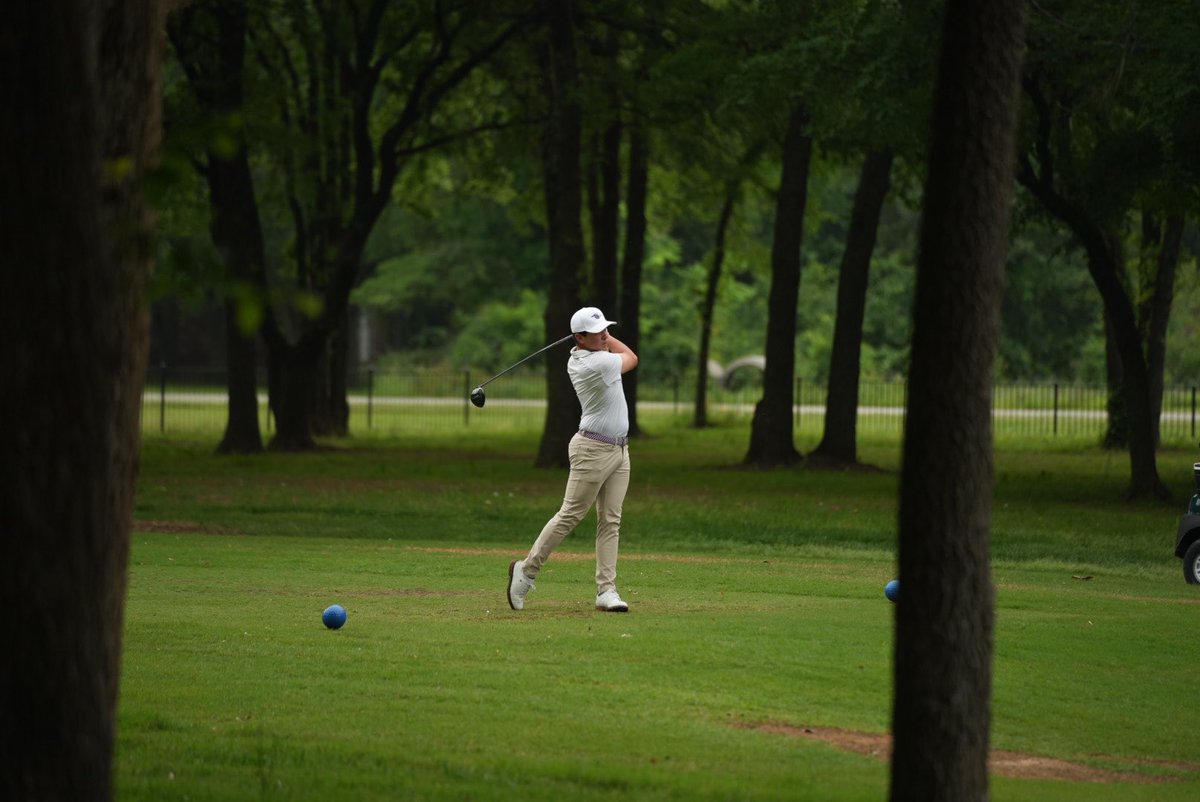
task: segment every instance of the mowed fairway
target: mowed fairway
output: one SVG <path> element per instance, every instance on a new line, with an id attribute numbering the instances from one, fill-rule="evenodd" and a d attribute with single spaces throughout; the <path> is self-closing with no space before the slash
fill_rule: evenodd
<path id="1" fill-rule="evenodd" d="M 400 443 L 356 441 L 319 454 L 233 459 L 210 456 L 211 443 L 149 442 L 145 450 L 131 560 L 119 725 L 118 796 L 122 799 L 739 799 L 878 800 L 886 797 L 893 612 L 881 589 L 895 574 L 896 444 L 866 444 L 863 454 L 880 472 L 746 471 L 733 467 L 747 443 L 743 427 L 697 433 L 669 428 L 635 447 L 618 582 L 631 614 L 595 613 L 590 516 L 545 569 L 522 614 L 509 610 L 504 595 L 507 563 L 522 554 L 561 498 L 564 473 L 530 468 L 538 436 L 513 434 L 478 443 L 451 437 Z M 999 453 L 994 540 L 997 622 L 992 741 L 997 752 L 991 797 L 1003 800 L 1192 800 L 1200 797 L 1200 737 L 1194 724 L 1200 682 L 1200 592 L 1185 585 L 1170 544 L 1187 493 L 1191 454 L 1164 453 L 1159 467 L 1180 498 L 1171 506 L 1123 503 L 1124 460 L 1090 451 L 1013 451 Z M 343 630 L 324 629 L 320 611 L 336 601 L 350 613 Z"/>

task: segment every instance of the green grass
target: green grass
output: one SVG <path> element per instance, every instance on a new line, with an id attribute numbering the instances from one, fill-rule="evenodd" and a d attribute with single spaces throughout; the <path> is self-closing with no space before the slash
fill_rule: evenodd
<path id="1" fill-rule="evenodd" d="M 894 573 L 898 445 L 884 437 L 861 446 L 876 472 L 748 471 L 735 467 L 747 444 L 744 426 L 698 432 L 668 426 L 634 447 L 633 482 L 626 505 L 619 584 L 634 612 L 609 616 L 594 612 L 589 517 L 546 567 L 524 613 L 511 612 L 502 595 L 507 562 L 521 555 L 561 499 L 564 473 L 532 469 L 537 433 L 426 435 L 400 441 L 358 440 L 316 454 L 215 458 L 210 441 L 150 440 L 145 443 L 130 569 L 118 742 L 118 797 L 124 800 L 205 799 L 738 799 L 877 800 L 887 796 L 887 763 L 784 732 L 813 727 L 881 734 L 889 729 L 893 609 L 881 592 Z M 1075 447 L 1056 451 L 1007 449 L 998 453 L 993 539 L 997 608 L 992 746 L 1136 776 L 1145 782 L 993 778 L 996 800 L 1192 800 L 1200 793 L 1200 735 L 1194 725 L 1199 597 L 1171 554 L 1174 528 L 1189 489 L 1191 453 L 1163 452 L 1159 465 L 1179 499 L 1170 506 L 1120 501 L 1128 470 L 1125 459 Z M 345 629 L 330 632 L 320 624 L 321 609 L 336 601 L 350 612 Z"/>

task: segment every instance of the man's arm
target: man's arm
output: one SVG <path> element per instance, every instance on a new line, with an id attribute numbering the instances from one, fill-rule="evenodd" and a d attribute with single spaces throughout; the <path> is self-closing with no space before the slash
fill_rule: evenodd
<path id="1" fill-rule="evenodd" d="M 628 372 L 636 367 L 638 363 L 638 356 L 626 345 L 614 336 L 610 332 L 607 339 L 609 352 L 620 355 L 622 361 L 621 372 L 623 374 Z"/>

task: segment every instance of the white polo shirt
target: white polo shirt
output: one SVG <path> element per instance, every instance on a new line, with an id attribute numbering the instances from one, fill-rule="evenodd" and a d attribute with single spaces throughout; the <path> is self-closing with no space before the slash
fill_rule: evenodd
<path id="1" fill-rule="evenodd" d="M 622 386 L 622 360 L 619 355 L 605 351 L 590 351 L 574 347 L 569 355 L 568 372 L 582 408 L 580 429 L 612 437 L 623 437 L 628 435 L 629 423 L 628 410 Z"/>

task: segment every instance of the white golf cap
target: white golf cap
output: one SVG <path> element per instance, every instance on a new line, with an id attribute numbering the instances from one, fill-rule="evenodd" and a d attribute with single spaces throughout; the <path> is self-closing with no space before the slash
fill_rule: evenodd
<path id="1" fill-rule="evenodd" d="M 575 312 L 571 319 L 571 333 L 599 333 L 611 325 L 615 325 L 615 321 L 607 320 L 599 308 L 592 307 L 584 307 Z"/>

